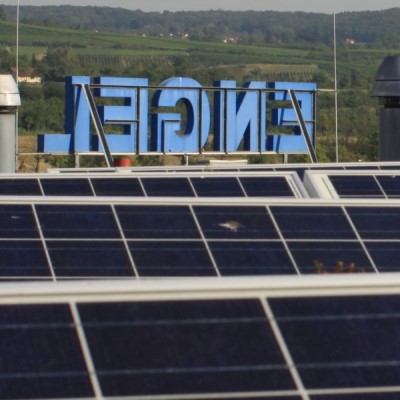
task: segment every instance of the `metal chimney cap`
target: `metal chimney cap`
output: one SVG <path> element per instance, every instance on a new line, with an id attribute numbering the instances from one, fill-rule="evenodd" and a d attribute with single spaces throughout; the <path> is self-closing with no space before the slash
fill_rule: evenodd
<path id="1" fill-rule="evenodd" d="M 400 56 L 387 56 L 383 61 L 376 74 L 375 80 L 379 81 L 383 80 L 396 81 L 400 80 Z"/>
<path id="2" fill-rule="evenodd" d="M 383 61 L 377 72 L 372 92 L 372 95 L 378 97 L 400 97 L 400 56 L 387 56 Z"/>
<path id="3" fill-rule="evenodd" d="M 16 83 L 12 75 L 0 75 L 0 107 L 10 107 L 21 106 L 21 101 L 19 91 Z"/>

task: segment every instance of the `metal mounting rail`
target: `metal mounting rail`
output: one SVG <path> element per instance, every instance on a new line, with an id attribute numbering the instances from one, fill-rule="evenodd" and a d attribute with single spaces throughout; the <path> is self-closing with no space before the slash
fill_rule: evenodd
<path id="1" fill-rule="evenodd" d="M 108 167 L 112 167 L 114 165 L 113 158 L 110 151 L 107 141 L 106 137 L 97 109 L 92 93 L 90 90 L 89 84 L 82 84 L 81 86 L 86 97 L 89 105 L 90 112 L 92 119 L 95 128 L 101 144 L 103 148 L 106 161 Z"/>
<path id="2" fill-rule="evenodd" d="M 302 115 L 301 110 L 295 91 L 292 89 L 290 89 L 289 92 L 294 109 L 296 113 L 296 115 L 300 125 L 301 132 L 305 140 L 308 150 L 312 163 L 317 163 L 318 161 L 315 150 L 310 137 L 308 133 L 307 127 L 305 123 L 304 119 Z"/>

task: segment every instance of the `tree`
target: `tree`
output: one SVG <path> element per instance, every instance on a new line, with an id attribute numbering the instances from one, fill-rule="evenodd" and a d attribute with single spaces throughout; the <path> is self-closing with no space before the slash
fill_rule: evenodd
<path id="1" fill-rule="evenodd" d="M 2 21 L 6 21 L 8 18 L 6 9 L 4 5 L 0 5 L 0 20 Z"/>
<path id="2" fill-rule="evenodd" d="M 57 81 L 64 80 L 65 76 L 69 75 L 73 75 L 79 73 L 80 67 L 78 58 L 70 46 L 64 46 L 58 47 L 48 48 L 45 56 L 38 66 L 38 70 L 39 70 L 44 80 Z"/>

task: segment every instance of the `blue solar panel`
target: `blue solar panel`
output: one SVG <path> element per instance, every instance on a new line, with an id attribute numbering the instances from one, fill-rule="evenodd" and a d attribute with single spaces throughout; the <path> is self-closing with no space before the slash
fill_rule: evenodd
<path id="1" fill-rule="evenodd" d="M 267 205 L 247 203 L 226 205 L 196 201 L 192 203 L 185 201 L 181 204 L 165 204 L 161 201 L 152 204 L 112 203 L 61 203 L 0 204 L 0 211 L 0 278 L 5 279 L 48 279 L 125 277 L 130 278 L 148 277 L 277 275 L 294 274 L 384 272 L 400 271 L 398 243 L 400 239 L 400 207 L 393 204 L 388 207 L 377 203 L 373 206 L 348 204 L 327 206 L 311 202 L 296 205 L 292 203 Z"/>
<path id="2" fill-rule="evenodd" d="M 31 238 L 39 238 L 39 233 L 33 212 L 33 207 L 29 205 L 0 204 L 0 238 L 4 239 Z"/>
<path id="3" fill-rule="evenodd" d="M 193 215 L 188 206 L 146 205 L 117 205 L 115 207 L 124 235 L 128 239 L 186 239 L 190 238 L 195 239 L 200 239 L 200 234 L 197 228 Z"/>
<path id="4" fill-rule="evenodd" d="M 396 331 L 400 328 L 400 320 L 398 316 L 399 296 L 372 296 L 370 297 L 332 297 L 283 299 L 270 299 L 270 304 L 281 332 L 291 354 L 303 383 L 307 389 L 321 389 L 391 387 L 397 386 L 400 378 L 400 352 L 398 348 Z"/>
<path id="5" fill-rule="evenodd" d="M 317 206 L 313 207 L 305 206 L 282 207 L 278 206 L 272 206 L 271 210 L 283 236 L 287 239 L 355 239 L 355 233 L 341 207 L 337 206 Z"/>
<path id="6" fill-rule="evenodd" d="M 144 187 L 145 192 L 147 196 L 151 197 L 165 196 L 190 197 L 194 196 L 193 190 L 187 178 L 171 178 L 167 179 L 163 178 L 142 178 L 141 181 Z"/>
<path id="7" fill-rule="evenodd" d="M 400 197 L 400 176 L 395 175 L 377 175 L 376 178 L 380 186 L 385 194 L 388 198 L 396 198 Z"/>
<path id="8" fill-rule="evenodd" d="M 323 194 L 323 186 L 330 194 L 334 193 L 337 197 L 344 199 L 348 198 L 371 199 L 395 199 L 400 197 L 400 177 L 397 170 L 388 172 L 365 170 L 358 173 L 344 173 L 343 171 L 337 172 L 324 171 L 320 173 L 308 173 L 305 182 L 312 182 L 311 185 L 314 186 L 314 192 Z M 328 180 L 332 186 L 332 190 L 327 183 Z"/>
<path id="9" fill-rule="evenodd" d="M 147 242 L 142 242 L 134 241 L 129 243 L 129 248 L 132 254 L 133 259 L 140 276 L 147 277 L 155 277 L 160 276 L 169 277 L 176 276 L 216 276 L 217 272 L 213 266 L 211 259 L 204 244 L 198 241 L 175 241 L 159 242 L 155 241 Z"/>
<path id="10" fill-rule="evenodd" d="M 93 191 L 90 185 L 89 180 L 84 178 L 70 179 L 51 179 L 41 178 L 40 182 L 45 196 L 93 196 Z"/>
<path id="11" fill-rule="evenodd" d="M 191 178 L 191 181 L 198 197 L 243 197 L 245 194 L 236 177 L 226 178 L 206 177 L 200 178 Z"/>
<path id="12" fill-rule="evenodd" d="M 46 196 L 50 197 L 57 196 L 94 196 L 99 197 L 110 196 L 125 197 L 129 196 L 148 197 L 287 197 L 292 198 L 299 195 L 294 188 L 290 186 L 288 180 L 292 179 L 292 175 L 276 176 L 271 175 L 267 176 L 247 174 L 239 177 L 231 174 L 213 176 L 209 174 L 180 176 L 173 177 L 169 176 L 154 176 L 147 174 L 138 176 L 130 175 L 121 176 L 113 174 L 99 175 L 93 174 L 89 175 L 61 176 L 54 176 L 32 175 L 22 178 L 10 178 L 0 177 L 0 196 Z M 296 181 L 295 187 L 301 181 Z"/>
<path id="13" fill-rule="evenodd" d="M 240 182 L 245 192 L 248 197 L 292 197 L 292 190 L 289 185 L 287 180 L 282 177 L 264 177 L 254 176 L 252 177 L 240 177 Z"/>
<path id="14" fill-rule="evenodd" d="M 60 205 L 37 205 L 36 208 L 41 227 L 42 232 L 45 238 L 62 239 L 60 238 L 87 239 L 96 239 L 105 238 L 113 239 L 120 238 L 120 233 L 110 206 L 106 205 L 72 205 L 68 204 Z"/>
<path id="15" fill-rule="evenodd" d="M 0 351 L 1 355 L 0 370 L 0 399 L 43 399 L 88 398 L 94 396 L 88 372 L 84 360 L 81 344 L 74 326 L 72 316 L 68 305 L 64 304 L 52 305 L 20 305 L 0 306 Z"/>
<path id="16" fill-rule="evenodd" d="M 330 180 L 339 196 L 339 197 L 344 198 L 358 198 L 362 197 L 367 198 L 383 198 L 385 197 L 383 192 L 379 186 L 374 176 L 352 175 L 354 176 L 340 175 L 329 175 Z"/>
<path id="17" fill-rule="evenodd" d="M 232 206 L 211 205 L 207 206 L 194 206 L 195 215 L 199 223 L 204 236 L 208 239 L 266 239 L 278 239 L 278 234 L 271 218 L 267 210 L 264 206 Z"/>
<path id="18" fill-rule="evenodd" d="M 192 175 L 172 177 L 168 176 L 159 176 L 143 175 L 139 176 L 127 175 L 123 176 L 117 175 L 96 176 L 96 174 L 84 176 L 79 175 L 66 177 L 62 175 L 44 176 L 33 176 L 22 178 L 0 178 L 0 196 L 14 195 L 19 196 L 94 196 L 99 197 L 110 196 L 125 197 L 129 196 L 144 197 L 286 197 L 291 198 L 299 196 L 287 181 L 293 176 L 289 175 L 283 176 L 239 176 L 232 175 L 214 176 L 209 173 L 204 175 Z"/>
<path id="19" fill-rule="evenodd" d="M 135 178 L 125 178 L 113 177 L 112 179 L 108 178 L 98 178 L 92 177 L 90 181 L 93 188 L 96 196 L 123 196 L 121 197 L 130 196 L 144 196 L 143 188 L 140 184 L 139 180 Z"/>
<path id="20" fill-rule="evenodd" d="M 37 178 L 24 178 L 20 179 L 12 178 L 4 178 L 0 180 L 0 195 L 6 195 L 10 196 L 12 195 L 35 196 L 40 196 L 43 194 L 40 187 L 39 182 Z"/>
<path id="21" fill-rule="evenodd" d="M 301 274 L 348 273 L 355 273 L 374 272 L 376 271 L 373 266 L 361 243 L 357 241 L 322 241 L 315 240 L 311 241 L 293 241 L 287 243 L 291 254 Z"/>
<path id="22" fill-rule="evenodd" d="M 98 299 L 75 297 L 68 297 L 54 305 L 48 294 L 38 295 L 41 301 L 28 304 L 0 304 L 1 361 L 0 366 L 0 399 L 87 398 L 162 398 L 168 400 L 180 398 L 217 399 L 253 399 L 298 400 L 306 398 L 317 400 L 393 400 L 399 397 L 400 353 L 398 343 L 400 296 L 396 294 L 320 295 L 303 293 L 298 297 L 295 286 L 291 295 L 285 296 L 275 294 L 261 284 L 255 290 L 240 295 L 216 293 L 216 297 L 196 292 L 195 298 L 180 294 L 161 300 L 152 295 L 147 300 L 117 299 L 118 288 L 104 295 L 98 290 Z"/>
<path id="23" fill-rule="evenodd" d="M 347 208 L 348 213 L 362 239 L 382 239 L 391 240 L 400 239 L 400 213 L 398 207 L 357 207 L 356 206 Z"/>
<path id="24" fill-rule="evenodd" d="M 67 241 L 51 240 L 46 242 L 47 248 L 54 272 L 57 277 L 74 278 L 97 277 L 135 277 L 136 275 L 124 244 L 120 241 L 96 241 L 92 240 L 78 241 L 74 240 Z"/>
<path id="25" fill-rule="evenodd" d="M 295 274 L 296 270 L 283 244 L 279 242 L 270 242 L 263 241 L 261 242 L 233 240 L 227 241 L 210 241 L 209 244 L 210 249 L 222 276 L 238 276 L 261 275 L 276 275 Z"/>
<path id="26" fill-rule="evenodd" d="M 138 303 L 88 304 L 79 304 L 78 309 L 102 389 L 104 396 L 177 395 L 231 392 L 248 392 L 290 390 L 296 388 L 259 302 L 255 300 L 230 300 L 206 301 Z"/>

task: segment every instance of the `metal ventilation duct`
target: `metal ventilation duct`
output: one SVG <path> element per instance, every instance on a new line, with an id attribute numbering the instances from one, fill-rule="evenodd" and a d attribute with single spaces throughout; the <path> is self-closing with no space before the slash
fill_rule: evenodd
<path id="1" fill-rule="evenodd" d="M 400 161 L 400 57 L 396 56 L 387 56 L 384 60 L 378 70 L 373 88 L 372 95 L 379 98 L 381 106 L 380 111 L 379 153 L 379 161 Z"/>

